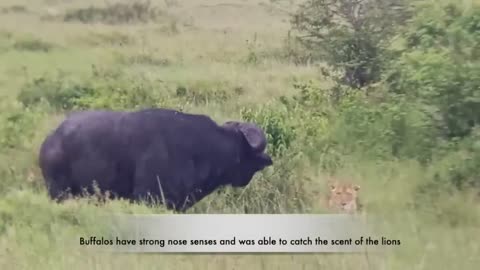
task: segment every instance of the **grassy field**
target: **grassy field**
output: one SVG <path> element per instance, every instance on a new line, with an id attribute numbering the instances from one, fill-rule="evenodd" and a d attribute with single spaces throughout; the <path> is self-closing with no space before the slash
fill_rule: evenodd
<path id="1" fill-rule="evenodd" d="M 99 207 L 87 200 L 70 201 L 60 205 L 49 202 L 36 161 L 39 147 L 46 134 L 60 122 L 65 111 L 54 107 L 63 105 L 63 96 L 55 92 L 58 102 L 49 104 L 35 99 L 35 95 L 48 96 L 51 89 L 70 90 L 65 95 L 75 95 L 83 89 L 69 86 L 84 86 L 97 92 L 75 102 L 92 107 L 132 108 L 138 105 L 178 108 L 189 112 L 204 113 L 219 121 L 239 118 L 245 115 L 243 107 L 255 106 L 257 114 L 283 96 L 288 97 L 296 93 L 295 83 L 309 81 L 326 86 L 332 83 L 321 76 L 317 65 L 294 63 L 285 53 L 289 48 L 290 13 L 295 10 L 299 1 L 227 0 L 157 0 L 150 3 L 160 11 L 146 17 L 147 22 L 123 21 L 127 15 L 120 17 L 99 12 L 96 17 L 111 21 L 101 23 L 77 11 L 92 5 L 103 7 L 103 1 L 81 0 L 1 0 L 0 8 L 0 269 L 302 269 L 477 269 L 480 262 L 480 206 L 478 198 L 474 193 L 452 191 L 434 194 L 428 199 L 417 200 L 417 189 L 433 171 L 412 160 L 375 160 L 356 155 L 328 153 L 314 160 L 291 152 L 277 157 L 274 166 L 257 175 L 245 190 L 223 190 L 211 195 L 188 212 L 195 213 L 325 213 L 323 198 L 327 190 L 327 179 L 331 176 L 350 180 L 361 186 L 360 195 L 367 212 L 380 218 L 379 228 L 386 237 L 402 240 L 402 245 L 387 249 L 382 255 L 320 254 L 282 255 L 125 255 L 101 254 L 78 248 L 76 242 L 81 235 L 92 235 L 105 229 L 99 216 L 115 212 L 138 213 L 163 213 L 167 210 L 113 201 Z M 314 128 L 320 142 L 327 136 L 343 136 L 332 131 L 334 124 L 320 121 Z M 306 149 L 312 152 L 321 151 L 317 144 L 312 148 L 295 139 L 290 149 Z M 280 118 L 296 123 L 295 115 L 279 112 Z M 30 102 L 31 106 L 24 106 L 25 100 Z M 72 14 L 69 21 L 64 14 Z"/>

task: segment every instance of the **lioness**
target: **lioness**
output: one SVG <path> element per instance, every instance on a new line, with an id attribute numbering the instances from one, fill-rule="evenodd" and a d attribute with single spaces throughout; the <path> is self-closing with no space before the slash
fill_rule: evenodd
<path id="1" fill-rule="evenodd" d="M 357 212 L 361 206 L 359 202 L 358 191 L 360 190 L 360 186 L 350 183 L 343 183 L 336 181 L 334 182 L 330 182 L 329 187 L 330 185 L 330 192 L 328 198 L 328 205 L 329 209 L 337 212 L 352 213 Z"/>

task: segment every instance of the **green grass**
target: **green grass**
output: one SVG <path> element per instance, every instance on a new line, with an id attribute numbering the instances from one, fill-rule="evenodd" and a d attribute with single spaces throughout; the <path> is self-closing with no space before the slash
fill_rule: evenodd
<path id="1" fill-rule="evenodd" d="M 316 66 L 298 65 L 279 56 L 289 28 L 287 10 L 291 11 L 299 1 L 238 1 L 220 0 L 150 1 L 167 14 L 158 21 L 125 25 L 84 24 L 77 22 L 65 22 L 60 15 L 69 10 L 86 7 L 99 1 L 37 1 L 2 1 L 0 9 L 25 5 L 23 12 L 8 12 L 0 16 L 0 151 L 0 269 L 246 269 L 419 269 L 476 269 L 480 263 L 480 207 L 476 196 L 462 192 L 440 192 L 434 200 L 417 200 L 417 188 L 428 179 L 435 168 L 426 168 L 411 160 L 395 161 L 378 161 L 344 154 L 337 160 L 333 153 L 311 160 L 305 157 L 278 156 L 274 166 L 257 175 L 245 190 L 228 189 L 209 196 L 188 212 L 195 213 L 325 213 L 323 197 L 327 190 L 327 182 L 330 172 L 321 167 L 328 161 L 339 168 L 332 173 L 337 177 L 350 179 L 361 186 L 360 195 L 368 213 L 380 219 L 378 226 L 385 235 L 402 241 L 402 246 L 389 249 L 382 255 L 321 254 L 281 255 L 182 255 L 142 254 L 120 255 L 97 253 L 79 248 L 76 242 L 81 235 L 89 235 L 108 230 L 108 223 L 99 217 L 114 212 L 137 213 L 164 213 L 163 207 L 154 208 L 117 201 L 98 206 L 86 200 L 71 201 L 62 205 L 49 202 L 36 161 L 39 147 L 46 134 L 62 120 L 62 114 L 43 102 L 26 110 L 15 100 L 26 84 L 36 78 L 60 71 L 81 82 L 94 81 L 93 70 L 121 70 L 125 76 L 152 85 L 152 91 L 163 98 L 158 104 L 210 115 L 218 121 L 241 117 L 242 106 L 266 105 L 280 97 L 295 94 L 294 82 L 312 80 L 321 85 L 330 85 L 329 81 L 322 77 Z M 209 91 L 225 91 L 230 94 L 240 88 L 238 95 L 224 99 L 208 98 L 194 103 L 192 96 L 208 96 Z M 327 120 L 324 126 L 315 127 L 320 137 L 311 138 L 313 145 L 319 145 L 324 136 L 331 135 L 333 126 Z M 178 87 L 185 87 L 189 96 L 185 99 L 172 96 Z M 109 102 L 103 96 L 98 102 Z M 314 148 L 310 152 L 321 152 Z"/>

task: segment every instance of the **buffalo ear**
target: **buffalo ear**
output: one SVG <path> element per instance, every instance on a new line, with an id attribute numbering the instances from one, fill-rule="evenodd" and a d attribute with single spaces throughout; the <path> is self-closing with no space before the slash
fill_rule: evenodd
<path id="1" fill-rule="evenodd" d="M 243 123 L 232 121 L 230 121 L 223 124 L 223 128 L 232 129 L 241 132 L 247 142 L 254 152 L 259 153 L 263 152 L 266 148 L 267 140 L 263 130 L 256 125 L 252 123 Z"/>

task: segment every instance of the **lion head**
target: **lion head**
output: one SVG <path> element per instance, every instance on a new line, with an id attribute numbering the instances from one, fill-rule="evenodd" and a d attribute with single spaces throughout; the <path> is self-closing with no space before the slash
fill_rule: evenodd
<path id="1" fill-rule="evenodd" d="M 332 210 L 338 212 L 353 213 L 360 209 L 358 194 L 361 186 L 350 183 L 343 183 L 336 181 L 329 184 L 330 192 L 328 198 L 328 207 Z"/>

